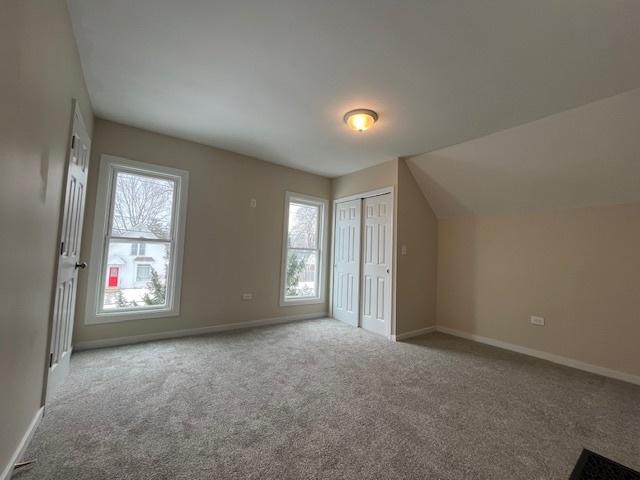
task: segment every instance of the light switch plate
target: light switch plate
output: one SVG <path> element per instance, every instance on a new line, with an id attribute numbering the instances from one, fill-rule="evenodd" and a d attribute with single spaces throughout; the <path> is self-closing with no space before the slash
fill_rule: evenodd
<path id="1" fill-rule="evenodd" d="M 406 245 L 402 245 L 401 248 L 401 255 L 407 255 L 407 247 Z"/>
<path id="2" fill-rule="evenodd" d="M 242 296 L 242 300 L 253 300 L 253 294 L 251 293 L 243 293 Z"/>

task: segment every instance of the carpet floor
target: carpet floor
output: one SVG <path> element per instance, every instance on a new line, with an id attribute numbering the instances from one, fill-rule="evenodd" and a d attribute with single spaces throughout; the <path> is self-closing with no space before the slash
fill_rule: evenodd
<path id="1" fill-rule="evenodd" d="M 323 319 L 255 329 L 74 353 L 69 378 L 51 402 L 24 460 L 36 459 L 33 467 L 16 475 L 14 479 L 136 479 L 527 479 L 568 479 L 583 447 L 640 470 L 640 387 L 571 369 L 503 350 L 436 333 L 398 344 L 333 320 Z"/>

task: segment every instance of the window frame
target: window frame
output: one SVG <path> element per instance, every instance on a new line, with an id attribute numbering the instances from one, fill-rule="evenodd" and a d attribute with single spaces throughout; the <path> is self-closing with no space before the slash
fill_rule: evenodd
<path id="1" fill-rule="evenodd" d="M 180 300 L 187 207 L 187 199 L 189 176 L 187 171 L 159 165 L 151 164 L 105 154 L 101 155 L 91 249 L 84 324 L 98 324 L 120 322 L 132 320 L 178 316 L 180 312 Z M 102 307 L 108 264 L 108 242 L 112 237 L 110 233 L 115 195 L 115 179 L 118 172 L 143 175 L 173 181 L 175 186 L 171 221 L 172 229 L 170 238 L 155 240 L 161 243 L 171 245 L 172 253 L 167 274 L 167 300 L 165 306 L 153 307 L 121 309 L 116 311 L 105 311 Z M 140 240 L 131 237 L 130 241 Z M 114 240 L 122 237 L 113 236 Z M 153 241 L 145 238 L 145 242 Z"/>
<path id="2" fill-rule="evenodd" d="M 288 306 L 321 304 L 325 302 L 325 293 L 324 283 L 326 272 L 325 257 L 326 259 L 326 233 L 328 217 L 328 200 L 321 198 L 287 191 L 285 193 L 281 268 L 280 291 L 280 307 Z M 316 295 L 311 297 L 289 298 L 286 295 L 286 274 L 289 248 L 288 243 L 289 213 L 291 202 L 319 207 L 317 249 L 307 249 L 311 251 L 317 251 L 317 273 L 316 271 L 317 284 Z M 292 248 L 295 250 L 306 250 L 300 249 Z"/>

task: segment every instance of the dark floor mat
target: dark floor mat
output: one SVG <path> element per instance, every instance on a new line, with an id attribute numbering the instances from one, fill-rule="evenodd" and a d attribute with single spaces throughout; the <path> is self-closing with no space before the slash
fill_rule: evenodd
<path id="1" fill-rule="evenodd" d="M 640 473 L 588 450 L 584 449 L 569 480 L 640 480 Z"/>

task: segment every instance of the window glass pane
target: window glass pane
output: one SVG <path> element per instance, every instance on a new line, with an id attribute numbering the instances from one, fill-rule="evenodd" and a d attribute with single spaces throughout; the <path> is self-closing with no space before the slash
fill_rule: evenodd
<path id="1" fill-rule="evenodd" d="M 113 240 L 109 242 L 103 300 L 103 310 L 114 311 L 125 309 L 136 309 L 155 308 L 166 305 L 167 278 L 171 252 L 169 243 L 159 242 L 138 242 L 139 246 L 133 254 L 132 242 L 125 242 Z M 144 256 L 139 253 L 145 252 Z"/>
<path id="2" fill-rule="evenodd" d="M 288 243 L 289 248 L 305 248 L 316 249 L 318 241 L 318 223 L 320 208 L 317 206 L 302 204 L 291 202 L 289 206 Z"/>
<path id="3" fill-rule="evenodd" d="M 152 267 L 149 265 L 138 265 L 136 271 L 136 281 L 139 282 L 144 281 L 148 281 L 151 279 L 152 275 Z"/>
<path id="4" fill-rule="evenodd" d="M 294 298 L 315 297 L 317 294 L 317 253 L 313 251 L 290 249 L 288 252 L 286 274 L 285 297 L 289 298 Z"/>
<path id="5" fill-rule="evenodd" d="M 174 181 L 137 174 L 118 172 L 116 176 L 114 204 L 113 208 L 112 235 L 117 236 L 167 239 L 171 238 L 171 219 L 175 186 Z"/>

